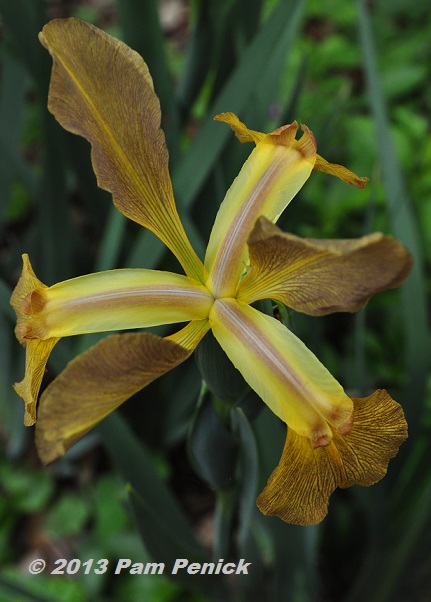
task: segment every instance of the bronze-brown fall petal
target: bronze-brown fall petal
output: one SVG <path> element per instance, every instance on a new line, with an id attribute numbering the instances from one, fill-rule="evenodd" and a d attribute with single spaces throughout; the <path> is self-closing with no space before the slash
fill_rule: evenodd
<path id="1" fill-rule="evenodd" d="M 46 389 L 40 398 L 36 427 L 36 445 L 41 461 L 46 464 L 62 456 L 68 448 L 84 435 L 106 416 L 134 394 L 160 376 L 186 360 L 192 352 L 171 341 L 149 333 L 125 333 L 120 335 L 111 335 L 71 361 L 61 373 Z"/>
<path id="2" fill-rule="evenodd" d="M 249 273 L 239 286 L 237 298 L 249 304 L 261 298 L 273 298 L 298 311 L 317 316 L 335 312 L 355 312 L 362 308 L 371 296 L 381 291 L 399 286 L 409 274 L 412 264 L 412 257 L 402 244 L 390 236 L 377 233 L 350 240 L 324 240 L 308 239 L 285 233 L 265 218 L 259 218 L 248 240 L 250 263 Z"/>
<path id="3" fill-rule="evenodd" d="M 342 436 L 335 433 L 332 441 L 328 446 L 313 449 L 308 439 L 300 436 L 289 428 L 280 463 L 270 477 L 265 488 L 258 498 L 257 503 L 260 510 L 265 514 L 278 516 L 287 522 L 306 526 L 320 522 L 327 514 L 329 497 L 337 487 L 345 488 L 355 484 L 368 486 L 375 483 L 385 476 L 389 460 L 396 455 L 399 447 L 407 437 L 407 426 L 401 406 L 390 397 L 386 391 L 380 389 L 367 398 L 353 398 L 354 408 L 354 424 L 349 434 Z"/>
<path id="4" fill-rule="evenodd" d="M 176 209 L 168 167 L 168 153 L 163 132 L 160 128 L 160 107 L 147 66 L 141 56 L 123 43 L 90 24 L 73 18 L 52 21 L 45 25 L 39 36 L 41 42 L 49 51 L 53 59 L 53 67 L 49 95 L 48 107 L 64 128 L 87 139 L 92 144 L 92 159 L 99 186 L 113 193 L 114 204 L 125 216 L 150 229 L 174 252 L 189 277 L 203 281 L 203 267 L 187 239 Z"/>

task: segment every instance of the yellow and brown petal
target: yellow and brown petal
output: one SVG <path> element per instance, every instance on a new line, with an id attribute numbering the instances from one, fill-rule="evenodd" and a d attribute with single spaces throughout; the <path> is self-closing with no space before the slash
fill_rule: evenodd
<path id="1" fill-rule="evenodd" d="M 206 323 L 213 299 L 204 286 L 185 276 L 168 272 L 140 269 L 126 270 L 114 270 L 92 274 L 61 282 L 49 287 L 42 283 L 35 275 L 28 256 L 23 255 L 23 271 L 12 296 L 11 303 L 17 315 L 16 335 L 26 349 L 26 363 L 24 380 L 15 385 L 16 392 L 26 401 L 25 425 L 34 424 L 36 417 L 36 404 L 47 361 L 54 346 L 60 338 L 77 334 L 147 327 L 162 324 L 189 321 Z"/>
<path id="2" fill-rule="evenodd" d="M 235 297 L 237 285 L 248 259 L 247 240 L 256 220 L 263 215 L 272 221 L 276 220 L 304 184 L 310 175 L 314 165 L 316 153 L 316 145 L 312 134 L 305 126 L 303 136 L 298 140 L 294 139 L 299 126 L 294 122 L 263 136 L 245 163 L 227 193 L 217 214 L 208 245 L 205 260 L 205 267 L 209 275 L 206 285 L 215 297 Z"/>
<path id="3" fill-rule="evenodd" d="M 31 298 L 35 291 L 42 291 L 48 288 L 36 276 L 32 268 L 28 255 L 23 255 L 23 268 L 22 273 L 14 290 L 10 302 L 17 316 L 17 323 L 15 331 L 18 340 L 26 349 L 25 377 L 22 381 L 14 385 L 16 392 L 23 398 L 25 405 L 24 425 L 29 426 L 35 423 L 36 417 L 36 409 L 37 399 L 49 356 L 53 348 L 59 339 L 53 338 L 47 340 L 29 339 L 28 334 L 30 329 L 29 322 L 32 318 L 33 310 Z"/>
<path id="4" fill-rule="evenodd" d="M 389 460 L 397 454 L 399 447 L 407 437 L 407 426 L 401 406 L 391 398 L 385 390 L 378 390 L 369 397 L 353 399 L 354 411 L 353 425 L 349 433 L 343 436 L 335 432 L 332 441 L 328 446 L 313 449 L 309 440 L 289 429 L 279 464 L 270 477 L 265 488 L 258 498 L 257 505 L 264 514 L 277 516 L 287 522 L 304 526 L 318 523 L 327 515 L 329 498 L 337 487 L 344 488 L 356 484 L 367 486 L 374 484 L 385 476 Z"/>
<path id="5" fill-rule="evenodd" d="M 350 240 L 325 240 L 307 239 L 285 233 L 265 218 L 259 218 L 248 240 L 250 267 L 247 277 L 240 283 L 237 298 L 248 304 L 262 298 L 273 298 L 298 311 L 317 316 L 335 312 L 355 312 L 361 309 L 372 295 L 385 290 L 398 287 L 408 275 L 412 266 L 412 257 L 402 244 L 392 237 L 377 233 Z"/>
<path id="6" fill-rule="evenodd" d="M 368 182 L 368 178 L 359 176 L 342 165 L 331 163 L 316 153 L 315 163 L 313 168 L 313 172 L 323 172 L 336 177 L 348 184 L 353 185 L 361 189 L 365 188 Z M 234 132 L 239 141 L 243 143 L 249 142 L 253 142 L 257 145 L 265 136 L 265 134 L 248 128 L 244 123 L 240 121 L 236 115 L 227 111 L 214 117 L 215 120 L 224 122 L 228 124 Z"/>
<path id="7" fill-rule="evenodd" d="M 92 162 L 99 186 L 111 192 L 116 206 L 127 217 L 153 231 L 177 257 L 188 276 L 203 282 L 204 272 L 202 264 L 190 244 L 178 215 L 174 200 L 168 166 L 168 153 L 163 132 L 160 127 L 160 106 L 147 65 L 140 55 L 123 43 L 90 24 L 72 18 L 54 20 L 45 25 L 39 36 L 41 43 L 50 51 L 53 61 L 48 107 L 65 129 L 86 138 L 92 144 Z"/>
<path id="8" fill-rule="evenodd" d="M 313 447 L 328 445 L 332 438 L 334 430 L 344 434 L 351 429 L 353 414 L 353 404 L 342 387 L 310 350 L 297 337 L 278 321 L 239 301 L 232 299 L 221 299 L 215 301 L 210 313 L 209 320 L 215 337 L 235 367 L 240 371 L 247 383 L 251 386 L 274 413 L 290 427 L 303 436 L 309 439 Z"/>
<path id="9" fill-rule="evenodd" d="M 27 296 L 22 304 L 27 313 L 21 315 L 23 336 L 27 339 L 43 339 L 76 335 L 93 332 L 105 332 L 147 327 L 207 318 L 214 299 L 204 286 L 183 275 L 162 271 L 146 269 L 117 269 L 85 275 L 58 283 L 50 287 L 39 288 Z"/>
<path id="10" fill-rule="evenodd" d="M 186 360 L 192 352 L 174 342 L 149 333 L 126 333 L 119 335 L 110 335 L 88 350 L 71 361 L 61 373 L 46 389 L 40 398 L 36 428 L 36 445 L 40 459 L 46 464 L 62 456 L 66 450 L 127 399 L 160 376 Z"/>
<path id="11" fill-rule="evenodd" d="M 317 154 L 316 157 L 316 161 L 313 170 L 315 172 L 323 172 L 336 177 L 340 179 L 347 184 L 355 186 L 361 189 L 365 188 L 368 182 L 368 177 L 361 177 L 356 174 L 342 165 L 331 163 L 324 159 L 324 158 Z"/>
<path id="12" fill-rule="evenodd" d="M 13 386 L 18 395 L 23 399 L 25 404 L 24 425 L 29 426 L 33 425 L 36 420 L 36 408 L 38 396 L 49 357 L 55 345 L 59 341 L 58 337 L 45 340 L 30 340 L 26 341 L 25 375 L 22 381 Z"/>

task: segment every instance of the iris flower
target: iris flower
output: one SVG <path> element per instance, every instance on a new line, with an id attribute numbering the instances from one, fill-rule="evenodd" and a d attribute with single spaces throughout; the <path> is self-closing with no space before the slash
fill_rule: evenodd
<path id="1" fill-rule="evenodd" d="M 221 203 L 209 240 L 204 264 L 193 250 L 177 213 L 168 168 L 168 154 L 160 124 L 160 107 L 147 66 L 141 57 L 126 45 L 94 27 L 76 19 L 54 20 L 44 27 L 39 39 L 54 58 L 48 107 L 65 129 L 85 137 L 91 144 L 93 165 L 99 186 L 111 192 L 116 206 L 124 215 L 155 233 L 176 256 L 185 274 L 145 269 L 119 269 L 86 275 L 47 286 L 36 277 L 27 255 L 23 256 L 24 268 L 10 302 L 18 315 L 16 335 L 26 349 L 25 378 L 14 387 L 25 402 L 25 425 L 35 423 L 37 398 L 48 357 L 59 338 L 85 333 L 145 328 L 163 324 L 188 322 L 177 333 L 164 337 L 145 332 L 112 334 L 73 360 L 41 395 L 37 412 L 36 445 L 43 464 L 53 461 L 124 401 L 158 377 L 187 360 L 209 328 L 235 367 L 275 414 L 287 425 L 287 437 L 280 461 L 256 503 L 262 512 L 302 525 L 318 523 L 326 515 L 329 495 L 337 488 L 380 481 L 407 434 L 402 408 L 382 389 L 365 398 L 350 398 L 313 353 L 281 322 L 251 306 L 260 299 L 274 299 L 295 310 L 315 316 L 342 311 L 353 312 L 362 308 L 373 293 L 401 285 L 411 268 L 410 254 L 393 238 L 376 233 L 354 240 L 311 240 L 282 232 L 274 223 L 314 170 L 326 172 L 362 189 L 367 181 L 339 165 L 330 164 L 317 154 L 314 136 L 305 125 L 298 141 L 296 121 L 265 134 L 248 129 L 234 114 L 225 113 L 215 118 L 230 125 L 241 142 L 254 141 L 255 147 Z"/>

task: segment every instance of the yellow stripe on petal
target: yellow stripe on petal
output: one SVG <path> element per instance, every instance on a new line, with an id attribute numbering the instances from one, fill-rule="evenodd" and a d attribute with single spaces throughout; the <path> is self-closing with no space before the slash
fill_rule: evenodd
<path id="1" fill-rule="evenodd" d="M 332 442 L 326 447 L 313 449 L 309 440 L 289 429 L 280 463 L 271 475 L 265 488 L 258 498 L 257 505 L 265 515 L 275 515 L 287 522 L 305 526 L 318 523 L 327 515 L 329 497 L 337 487 L 346 487 L 356 484 L 370 486 L 385 476 L 389 460 L 396 455 L 399 447 L 407 436 L 407 427 L 401 406 L 397 403 L 383 390 L 378 390 L 369 397 L 353 399 L 354 409 L 354 421 L 350 432 L 343 437 L 335 433 Z"/>
<path id="2" fill-rule="evenodd" d="M 234 297 L 239 279 L 247 263 L 248 257 L 246 242 L 257 218 L 262 215 L 275 222 L 281 213 L 300 189 L 308 178 L 314 165 L 316 153 L 315 142 L 311 132 L 304 126 L 304 134 L 299 141 L 294 140 L 298 127 L 296 123 L 284 126 L 265 136 L 260 140 L 234 181 L 219 209 L 210 237 L 205 260 L 205 266 L 209 274 L 207 285 L 215 297 Z"/>
<path id="3" fill-rule="evenodd" d="M 259 218 L 248 240 L 251 267 L 247 276 L 240 284 L 237 297 L 247 304 L 265 298 L 273 298 L 298 311 L 317 316 L 339 311 L 354 312 L 362 308 L 371 296 L 381 291 L 399 286 L 409 274 L 412 264 L 412 257 L 402 244 L 392 237 L 377 233 L 350 240 L 325 240 L 305 239 L 283 232 L 276 226 L 264 218 Z"/>
<path id="4" fill-rule="evenodd" d="M 206 318 L 209 313 L 213 299 L 204 286 L 184 276 L 168 272 L 142 269 L 120 269 L 86 275 L 58 283 L 50 287 L 43 285 L 33 290 L 23 297 L 20 304 L 14 299 L 15 308 L 18 313 L 18 321 L 17 332 L 22 340 L 58 338 L 85 333 L 139 328 Z M 28 278 L 23 276 L 21 280 Z"/>
<path id="5" fill-rule="evenodd" d="M 303 343 L 277 320 L 263 314 L 243 303 L 230 299 L 215 300 L 209 319 L 215 337 L 234 365 L 241 373 L 244 378 L 276 415 L 298 433 L 309 438 L 314 447 L 330 444 L 332 436 L 331 426 L 340 432 L 346 433 L 351 427 L 353 405 L 341 386 Z"/>
<path id="6" fill-rule="evenodd" d="M 111 335 L 70 362 L 65 369 L 46 389 L 40 399 L 36 427 L 36 445 L 41 461 L 46 464 L 62 456 L 66 450 L 127 399 L 157 378 L 180 364 L 188 358 L 191 352 L 173 342 L 148 333 L 127 333 L 120 335 Z"/>
<path id="7" fill-rule="evenodd" d="M 92 159 L 99 186 L 111 192 L 116 206 L 125 216 L 150 229 L 172 250 L 189 276 L 203 281 L 203 266 L 191 246 L 183 228 L 175 206 L 168 166 L 168 153 L 163 132 L 160 128 L 160 107 L 147 66 L 140 56 L 123 43 L 89 24 L 75 19 L 53 20 L 45 26 L 39 37 L 42 44 L 49 50 L 54 62 L 52 73 L 48 107 L 64 128 L 87 139 L 92 144 Z"/>

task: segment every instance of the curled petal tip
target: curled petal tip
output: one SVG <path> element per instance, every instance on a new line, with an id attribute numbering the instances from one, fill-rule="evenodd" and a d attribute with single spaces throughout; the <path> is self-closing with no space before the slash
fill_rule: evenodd
<path id="1" fill-rule="evenodd" d="M 316 162 L 314 166 L 314 171 L 321 171 L 333 176 L 337 177 L 347 184 L 355 186 L 360 189 L 365 188 L 369 180 L 367 177 L 361 177 L 345 167 L 341 165 L 329 162 L 319 155 L 316 155 Z"/>
<path id="2" fill-rule="evenodd" d="M 248 142 L 253 142 L 257 144 L 264 138 L 265 134 L 250 129 L 242 122 L 239 119 L 234 113 L 230 112 L 225 112 L 215 116 L 213 120 L 223 122 L 229 125 L 235 134 L 239 141 L 243 143 Z"/>
<path id="3" fill-rule="evenodd" d="M 297 143 L 296 147 L 298 151 L 300 151 L 304 158 L 315 160 L 317 146 L 316 141 L 314 135 L 310 129 L 306 125 L 302 124 L 301 127 L 304 133 Z"/>
<path id="4" fill-rule="evenodd" d="M 24 426 L 32 426 L 36 421 L 36 404 L 35 400 L 29 399 L 27 397 L 24 413 Z M 16 393 L 25 400 L 26 394 L 26 383 L 24 379 L 23 381 L 14 384 L 13 387 Z"/>

